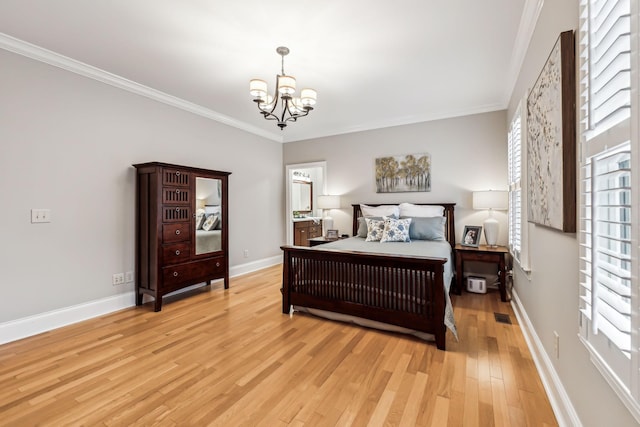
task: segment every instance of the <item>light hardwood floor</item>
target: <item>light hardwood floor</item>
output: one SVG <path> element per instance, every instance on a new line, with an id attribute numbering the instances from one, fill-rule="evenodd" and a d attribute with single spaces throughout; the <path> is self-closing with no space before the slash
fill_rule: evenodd
<path id="1" fill-rule="evenodd" d="M 405 425 L 410 426 L 545 426 L 557 423 L 509 303 L 501 303 L 497 292 L 480 295 L 466 293 L 454 299 L 454 310 L 460 337 L 459 343 L 448 332 L 446 353 L 436 349 L 435 344 L 400 335 L 385 333 L 297 314 L 291 318 L 280 313 L 281 266 L 277 266 L 232 279 L 228 292 L 219 284 L 191 292 L 188 297 L 173 298 L 156 314 L 149 305 L 128 309 L 29 338 L 0 346 L 0 425 L 30 426 L 35 425 L 94 425 L 347 426 Z M 496 323 L 493 312 L 509 314 L 514 325 Z"/>

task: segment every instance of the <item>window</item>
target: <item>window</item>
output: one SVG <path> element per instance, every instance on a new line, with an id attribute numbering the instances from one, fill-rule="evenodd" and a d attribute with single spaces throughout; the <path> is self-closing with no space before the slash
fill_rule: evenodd
<path id="1" fill-rule="evenodd" d="M 515 259 L 520 260 L 521 250 L 521 193 L 521 120 L 520 109 L 518 108 L 510 125 L 508 136 L 508 156 L 509 198 L 509 247 Z"/>
<path id="2" fill-rule="evenodd" d="M 581 146 L 579 231 L 580 241 L 580 338 L 591 354 L 591 359 L 636 418 L 640 421 L 640 361 L 638 327 L 640 316 L 638 312 L 637 246 L 638 224 L 634 217 L 638 217 L 638 189 L 632 187 L 632 179 L 637 180 L 637 137 L 632 138 L 631 127 L 632 108 L 637 117 L 637 103 L 632 101 L 631 88 L 638 84 L 631 77 L 636 65 L 632 63 L 632 34 L 637 38 L 637 29 L 632 27 L 632 0 L 581 0 L 580 13 L 580 142 Z"/>
<path id="3" fill-rule="evenodd" d="M 514 258 L 521 266 L 525 271 L 529 271 L 528 260 L 528 254 L 526 242 L 527 232 L 526 221 L 523 225 L 523 213 L 526 207 L 526 202 L 523 197 L 522 192 L 522 178 L 525 168 L 525 149 L 522 137 L 524 127 L 523 124 L 523 118 L 521 113 L 522 107 L 518 107 L 512 119 L 508 133 L 508 168 L 509 190 L 509 211 L 508 215 L 509 235 L 509 245 L 510 251 Z"/>

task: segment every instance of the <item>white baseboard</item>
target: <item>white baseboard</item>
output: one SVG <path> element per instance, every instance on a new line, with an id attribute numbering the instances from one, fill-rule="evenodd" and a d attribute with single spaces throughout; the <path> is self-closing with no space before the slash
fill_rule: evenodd
<path id="1" fill-rule="evenodd" d="M 126 293 L 91 301 L 85 303 L 41 313 L 0 324 L 0 344 L 2 344 L 35 335 L 85 320 L 130 307 L 135 305 L 135 293 L 132 291 Z"/>
<path id="2" fill-rule="evenodd" d="M 282 263 L 283 259 L 282 255 L 279 255 L 272 257 L 230 267 L 230 277 L 233 277 L 245 274 L 265 268 Z"/>
<path id="3" fill-rule="evenodd" d="M 581 427 L 582 424 L 551 361 L 540 340 L 514 288 L 512 291 L 512 306 L 519 323 L 535 364 L 559 425 L 561 427 L 570 426 Z"/>
<path id="4" fill-rule="evenodd" d="M 37 314 L 11 321 L 0 323 L 0 344 L 11 342 L 58 328 L 113 312 L 119 310 L 135 306 L 135 291 L 124 293 L 72 306 Z M 230 267 L 230 278 L 282 263 L 282 256 L 280 255 Z M 205 285 L 197 284 L 172 293 L 174 294 L 187 291 Z"/>

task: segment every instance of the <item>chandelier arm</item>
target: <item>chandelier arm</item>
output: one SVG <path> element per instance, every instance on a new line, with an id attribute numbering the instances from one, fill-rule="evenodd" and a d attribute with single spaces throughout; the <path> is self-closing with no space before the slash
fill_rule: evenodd
<path id="1" fill-rule="evenodd" d="M 285 122 L 290 120 L 295 122 L 298 118 L 304 117 L 308 115 L 309 114 L 309 110 L 305 110 L 304 114 L 297 113 L 295 114 L 291 114 L 289 115 L 291 116 L 286 119 L 285 118 Z"/>

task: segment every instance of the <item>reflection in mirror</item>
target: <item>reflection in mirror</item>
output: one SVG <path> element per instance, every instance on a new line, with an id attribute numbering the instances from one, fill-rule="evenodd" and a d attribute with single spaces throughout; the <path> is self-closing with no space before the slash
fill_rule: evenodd
<path id="1" fill-rule="evenodd" d="M 291 196 L 292 210 L 299 212 L 311 212 L 313 208 L 312 201 L 312 182 L 293 181 L 291 189 Z"/>
<path id="2" fill-rule="evenodd" d="M 195 248 L 195 254 L 197 255 L 221 250 L 222 228 L 222 208 L 221 204 L 222 198 L 222 181 L 218 179 L 196 177 L 196 189 L 195 193 L 196 197 L 195 222 L 196 231 Z"/>

